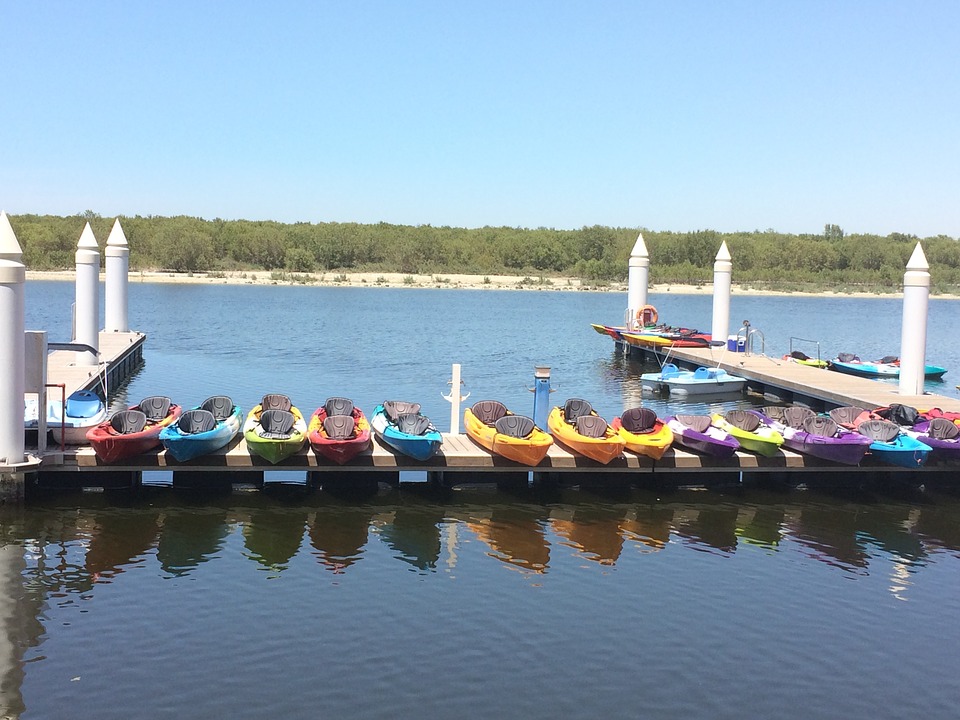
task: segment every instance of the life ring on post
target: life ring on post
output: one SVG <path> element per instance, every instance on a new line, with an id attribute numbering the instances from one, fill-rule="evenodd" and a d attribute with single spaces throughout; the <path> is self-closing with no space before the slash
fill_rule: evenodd
<path id="1" fill-rule="evenodd" d="M 658 313 L 655 307 L 651 305 L 645 305 L 636 312 L 636 322 L 640 329 L 641 328 L 648 326 L 656 325 L 658 318 Z"/>

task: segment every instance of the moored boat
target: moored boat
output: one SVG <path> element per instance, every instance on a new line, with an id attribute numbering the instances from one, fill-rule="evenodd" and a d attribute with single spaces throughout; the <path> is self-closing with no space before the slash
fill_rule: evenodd
<path id="1" fill-rule="evenodd" d="M 718 458 L 730 458 L 740 447 L 739 441 L 727 432 L 713 426 L 711 416 L 705 415 L 682 414 L 666 418 L 665 421 L 672 431 L 674 436 L 674 442 L 692 450 Z"/>
<path id="2" fill-rule="evenodd" d="M 901 431 L 900 427 L 894 423 L 884 420 L 866 420 L 859 423 L 856 428 L 857 432 L 871 439 L 870 454 L 879 460 L 902 467 L 915 468 L 922 466 L 926 461 L 931 451 L 931 447 L 915 437 L 910 436 Z"/>
<path id="3" fill-rule="evenodd" d="M 331 397 L 312 414 L 308 427 L 308 439 L 315 452 L 339 464 L 344 464 L 371 446 L 371 438 L 370 424 L 361 409 L 355 406 L 351 399 L 340 397 Z"/>
<path id="4" fill-rule="evenodd" d="M 716 413 L 712 416 L 711 421 L 714 427 L 726 432 L 737 439 L 743 449 L 769 457 L 777 455 L 780 447 L 784 442 L 783 436 L 779 431 L 765 423 L 762 415 L 746 410 L 735 409 L 723 414 Z"/>
<path id="5" fill-rule="evenodd" d="M 87 431 L 87 439 L 100 460 L 106 463 L 114 463 L 149 451 L 161 446 L 160 434 L 164 428 L 177 421 L 181 415 L 183 409 L 165 396 L 151 396 L 144 399 L 138 404 L 116 413 L 108 420 Z"/>
<path id="6" fill-rule="evenodd" d="M 931 447 L 933 455 L 953 459 L 960 457 L 960 428 L 952 421 L 943 417 L 937 417 L 930 420 L 924 420 L 914 425 L 912 429 L 903 431 L 908 435 Z"/>
<path id="7" fill-rule="evenodd" d="M 215 451 L 229 444 L 238 433 L 243 420 L 242 411 L 229 396 L 212 396 L 203 401 L 200 405 L 190 410 L 184 411 L 176 421 L 162 429 L 159 436 L 161 442 L 167 451 L 179 462 L 185 462 Z"/>
<path id="8" fill-rule="evenodd" d="M 876 361 L 863 361 L 855 355 L 841 352 L 837 357 L 829 362 L 828 367 L 832 370 L 861 377 L 876 379 L 881 378 L 893 379 L 899 377 L 900 371 L 900 362 L 898 357 L 888 356 Z M 927 379 L 940 380 L 947 371 L 944 367 L 933 365 L 924 365 L 924 377 Z"/>
<path id="9" fill-rule="evenodd" d="M 723 368 L 699 367 L 695 370 L 680 370 L 674 363 L 666 363 L 659 372 L 641 374 L 641 387 L 643 391 L 658 393 L 666 391 L 671 395 L 686 397 L 691 396 L 730 394 L 741 393 L 746 385 L 747 379 L 728 374 Z"/>
<path id="10" fill-rule="evenodd" d="M 307 427 L 301 412 L 291 401 L 288 396 L 281 394 L 268 394 L 263 396 L 262 401 L 249 412 L 243 426 L 243 435 L 249 452 L 263 458 L 271 463 L 276 464 L 299 452 L 305 445 L 307 438 Z"/>
<path id="11" fill-rule="evenodd" d="M 385 401 L 376 407 L 370 419 L 371 428 L 375 434 L 383 443 L 402 454 L 420 461 L 426 461 L 440 450 L 442 443 L 442 436 L 428 417 L 420 413 L 421 405 L 417 403 L 404 401 Z"/>
<path id="12" fill-rule="evenodd" d="M 669 426 L 649 408 L 638 407 L 628 409 L 619 417 L 612 419 L 611 426 L 624 441 L 626 449 L 632 452 L 659 460 L 671 445 L 673 441 L 673 433 Z"/>
<path id="13" fill-rule="evenodd" d="M 475 403 L 464 411 L 464 426 L 466 434 L 474 441 L 491 452 L 518 463 L 534 466 L 542 461 L 553 442 L 553 438 L 537 426 L 531 418 L 513 413 L 498 401 L 487 400 Z"/>
<path id="14" fill-rule="evenodd" d="M 858 465 L 866 454 L 871 443 L 870 439 L 841 427 L 832 418 L 818 415 L 808 408 L 799 406 L 779 407 L 772 406 L 763 408 L 762 412 L 769 426 L 779 431 L 784 439 L 783 446 L 791 450 L 827 461 L 848 465 Z"/>
<path id="15" fill-rule="evenodd" d="M 53 400 L 48 399 L 46 413 L 46 425 L 54 442 L 69 445 L 80 445 L 87 444 L 87 434 L 90 429 L 106 421 L 108 410 L 102 398 L 95 392 L 88 390 L 78 390 L 68 395 L 64 404 L 60 398 Z"/>
<path id="16" fill-rule="evenodd" d="M 563 407 L 557 406 L 548 414 L 547 425 L 554 438 L 572 450 L 605 465 L 623 453 L 625 442 L 615 430 L 601 417 L 596 412 L 588 401 L 582 399 L 574 398 L 567 400 Z"/>

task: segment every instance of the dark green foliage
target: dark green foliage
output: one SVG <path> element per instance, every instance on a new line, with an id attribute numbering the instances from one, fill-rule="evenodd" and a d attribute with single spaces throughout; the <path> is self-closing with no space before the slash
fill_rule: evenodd
<path id="1" fill-rule="evenodd" d="M 131 268 L 195 272 L 260 269 L 296 272 L 364 271 L 418 274 L 466 273 L 479 275 L 510 274 L 533 277 L 576 276 L 594 286 L 627 280 L 629 254 L 640 230 L 596 225 L 575 230 L 499 227 L 467 228 L 346 223 L 299 223 L 171 217 L 138 216 L 120 218 L 130 249 Z M 729 233 L 706 230 L 682 233 L 642 230 L 650 258 L 650 283 L 711 283 L 715 258 L 722 242 L 726 242 L 734 262 L 734 281 L 753 287 L 775 289 L 818 289 L 895 291 L 900 288 L 905 266 L 919 238 L 898 232 L 887 236 L 847 234 L 838 226 L 827 223 L 822 234 L 789 235 L 771 230 Z M 24 252 L 24 263 L 32 270 L 73 268 L 77 241 L 87 220 L 103 248 L 114 220 L 89 212 L 69 217 L 24 215 L 10 218 Z M 936 292 L 956 291 L 960 284 L 960 243 L 947 235 L 922 239 Z"/>

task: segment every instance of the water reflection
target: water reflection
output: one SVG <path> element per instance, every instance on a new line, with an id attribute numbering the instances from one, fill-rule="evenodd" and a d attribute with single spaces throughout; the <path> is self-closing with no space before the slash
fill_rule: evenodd
<path id="1" fill-rule="evenodd" d="M 628 510 L 621 523 L 621 528 L 625 538 L 639 545 L 643 551 L 649 552 L 662 550 L 669 543 L 672 530 L 674 526 L 674 509 L 670 507 L 649 505 L 635 507 Z"/>
<path id="2" fill-rule="evenodd" d="M 521 505 L 515 506 L 501 505 L 487 511 L 477 510 L 469 512 L 463 522 L 470 531 L 488 547 L 487 555 L 501 562 L 508 568 L 534 574 L 546 573 L 550 560 L 550 549 L 544 529 L 544 509 Z"/>
<path id="3" fill-rule="evenodd" d="M 614 566 L 619 559 L 624 545 L 624 536 L 620 533 L 624 519 L 624 507 L 606 507 L 599 505 L 590 505 L 573 511 L 565 510 L 556 511 L 551 518 L 551 526 L 555 533 L 564 539 L 566 545 L 575 549 L 585 558 L 603 565 Z"/>
<path id="4" fill-rule="evenodd" d="M 276 574 L 286 570 L 300 549 L 307 524 L 307 509 L 253 508 L 243 523 L 243 538 L 248 557 L 256 561 L 263 570 Z"/>
<path id="5" fill-rule="evenodd" d="M 132 510 L 123 509 L 96 513 L 94 518 L 87 550 L 85 567 L 92 581 L 108 582 L 117 575 L 137 565 L 142 565 L 145 561 L 145 555 L 156 545 L 161 526 L 161 519 L 159 511 L 150 509 L 142 510 Z"/>
<path id="6" fill-rule="evenodd" d="M 375 521 L 381 538 L 396 553 L 395 557 L 411 565 L 421 571 L 435 570 L 441 553 L 440 526 L 444 519 L 444 511 L 442 507 L 427 502 L 420 506 L 403 504 L 391 511 L 380 513 Z"/>
<path id="7" fill-rule="evenodd" d="M 164 511 L 161 530 L 157 548 L 157 558 L 163 572 L 169 576 L 178 577 L 186 576 L 200 565 L 218 556 L 222 549 L 230 530 L 227 515 L 227 510 L 215 507 L 207 508 L 171 508 Z"/>
<path id="8" fill-rule="evenodd" d="M 308 527 L 309 540 L 321 565 L 335 574 L 341 574 L 361 559 L 364 547 L 367 543 L 369 528 L 375 516 L 373 509 L 367 506 L 354 507 L 347 505 L 318 508 L 309 522 Z"/>

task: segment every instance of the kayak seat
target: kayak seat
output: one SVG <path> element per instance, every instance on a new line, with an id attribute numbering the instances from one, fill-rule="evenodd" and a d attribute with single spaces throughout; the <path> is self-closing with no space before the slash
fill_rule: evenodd
<path id="1" fill-rule="evenodd" d="M 894 364 L 899 363 L 900 357 L 892 355 L 888 355 L 881 358 L 878 362 L 881 364 Z"/>
<path id="2" fill-rule="evenodd" d="M 211 431 L 216 427 L 217 421 L 213 413 L 207 410 L 201 409 L 194 409 L 183 413 L 178 420 L 178 428 L 182 434 L 191 435 Z"/>
<path id="3" fill-rule="evenodd" d="M 801 422 L 799 428 L 811 435 L 827 437 L 835 437 L 840 429 L 836 422 L 830 418 L 825 416 L 811 415 Z"/>
<path id="4" fill-rule="evenodd" d="M 676 419 L 682 424 L 697 432 L 704 433 L 708 430 L 711 425 L 711 417 L 706 415 L 675 415 Z"/>
<path id="5" fill-rule="evenodd" d="M 781 409 L 781 415 L 783 423 L 791 428 L 800 429 L 807 420 L 816 416 L 815 412 L 809 408 L 798 406 L 792 406 Z"/>
<path id="6" fill-rule="evenodd" d="M 283 394 L 265 394 L 261 401 L 261 410 L 277 410 L 290 411 L 292 407 L 292 403 L 289 397 Z"/>
<path id="7" fill-rule="evenodd" d="M 875 441 L 886 442 L 888 443 L 894 441 L 900 433 L 900 428 L 896 424 L 883 420 L 867 420 L 858 425 L 857 430 L 859 433 Z"/>
<path id="8" fill-rule="evenodd" d="M 124 435 L 138 433 L 144 430 L 147 422 L 147 417 L 142 411 L 134 409 L 135 410 L 124 410 L 116 413 L 111 419 L 111 427 L 118 433 Z"/>
<path id="9" fill-rule="evenodd" d="M 589 438 L 602 438 L 606 434 L 607 428 L 607 424 L 604 419 L 596 415 L 585 415 L 577 418 L 575 422 L 575 426 L 577 433 Z"/>
<path id="10" fill-rule="evenodd" d="M 324 406 L 327 416 L 352 416 L 354 408 L 352 400 L 342 397 L 331 397 L 326 400 Z"/>
<path id="11" fill-rule="evenodd" d="M 860 358 L 856 354 L 848 353 L 838 353 L 837 358 L 840 362 L 850 363 L 851 362 L 860 362 Z"/>
<path id="12" fill-rule="evenodd" d="M 397 427 L 399 431 L 406 434 L 419 436 L 425 434 L 431 427 L 430 419 L 418 413 L 407 413 L 399 416 L 396 421 Z"/>
<path id="13" fill-rule="evenodd" d="M 832 409 L 829 412 L 830 417 L 841 426 L 852 428 L 860 415 L 866 412 L 863 408 L 855 406 L 846 406 Z"/>
<path id="14" fill-rule="evenodd" d="M 586 400 L 575 398 L 567 400 L 564 406 L 564 419 L 569 423 L 574 424 L 579 417 L 590 415 L 593 411 L 592 405 Z"/>
<path id="15" fill-rule="evenodd" d="M 401 415 L 410 414 L 419 414 L 421 407 L 419 403 L 400 401 L 385 401 L 383 404 L 384 411 L 388 419 L 392 422 L 396 422 Z"/>
<path id="16" fill-rule="evenodd" d="M 486 401 L 479 401 L 473 405 L 471 409 L 474 415 L 482 422 L 488 425 L 494 425 L 502 418 L 507 415 L 507 409 L 503 403 L 492 400 Z"/>
<path id="17" fill-rule="evenodd" d="M 289 410 L 273 409 L 263 410 L 260 416 L 260 421 L 261 429 L 260 436 L 267 439 L 285 439 L 291 437 L 294 424 L 295 424 L 295 416 Z"/>
<path id="18" fill-rule="evenodd" d="M 355 419 L 350 415 L 330 415 L 323 422 L 323 429 L 329 438 L 335 440 L 342 440 L 354 437 Z"/>
<path id="19" fill-rule="evenodd" d="M 137 408 L 146 415 L 148 421 L 155 422 L 162 420 L 168 415 L 171 404 L 171 398 L 164 396 L 150 396 L 142 400 Z"/>
<path id="20" fill-rule="evenodd" d="M 725 418 L 727 422 L 736 427 L 747 432 L 755 432 L 761 424 L 760 418 L 755 414 L 745 410 L 736 409 L 726 413 Z"/>
<path id="21" fill-rule="evenodd" d="M 534 421 L 529 417 L 517 415 L 506 415 L 495 420 L 495 428 L 498 433 L 512 437 L 519 438 L 526 438 L 532 433 L 536 426 Z"/>
<path id="22" fill-rule="evenodd" d="M 960 434 L 960 428 L 955 423 L 948 419 L 943 417 L 937 417 L 930 421 L 928 429 L 928 435 L 932 438 L 940 440 L 952 440 L 957 439 Z"/>
<path id="23" fill-rule="evenodd" d="M 710 379 L 710 372 L 708 368 L 704 367 L 699 367 L 694 371 L 693 378 L 697 380 L 705 380 Z"/>
<path id="24" fill-rule="evenodd" d="M 217 421 L 225 420 L 233 414 L 234 404 L 231 397 L 226 396 L 211 396 L 204 401 L 199 408 L 211 412 Z"/>
<path id="25" fill-rule="evenodd" d="M 621 424 L 623 428 L 629 432 L 636 434 L 649 432 L 654 429 L 657 421 L 657 417 L 655 411 L 645 407 L 639 407 L 637 408 L 630 408 L 621 415 Z"/>
<path id="26" fill-rule="evenodd" d="M 69 417 L 80 418 L 87 418 L 92 417 L 99 413 L 103 403 L 99 396 L 91 391 L 81 390 L 73 393 L 66 398 L 65 414 Z"/>
<path id="27" fill-rule="evenodd" d="M 660 375 L 662 379 L 666 379 L 678 376 L 680 372 L 679 367 L 672 363 L 667 363 L 662 366 Z"/>
<path id="28" fill-rule="evenodd" d="M 772 420 L 785 422 L 787 424 L 784 417 L 785 410 L 788 409 L 780 406 L 764 406 L 761 410 L 761 412 Z"/>

